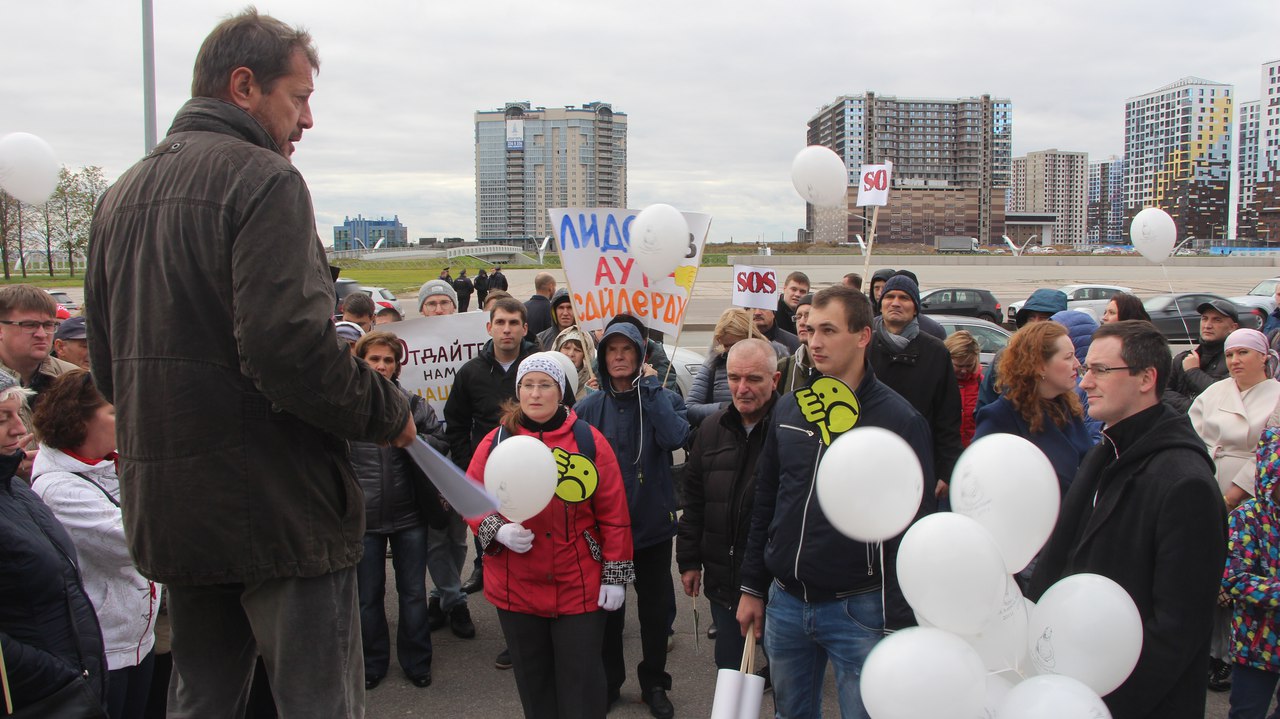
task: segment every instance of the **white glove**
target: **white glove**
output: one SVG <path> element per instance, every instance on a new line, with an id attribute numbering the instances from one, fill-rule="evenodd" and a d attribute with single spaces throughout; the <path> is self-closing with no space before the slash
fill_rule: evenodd
<path id="1" fill-rule="evenodd" d="M 530 551 L 535 534 L 518 523 L 508 523 L 501 526 L 498 530 L 495 539 L 513 551 L 522 554 Z"/>
<path id="2" fill-rule="evenodd" d="M 601 608 L 607 611 L 614 611 L 622 607 L 625 597 L 625 590 L 624 586 L 618 585 L 601 584 L 598 604 Z"/>

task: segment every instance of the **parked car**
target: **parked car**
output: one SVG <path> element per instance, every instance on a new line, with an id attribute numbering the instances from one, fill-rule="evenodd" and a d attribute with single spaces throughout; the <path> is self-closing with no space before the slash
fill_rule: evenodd
<path id="1" fill-rule="evenodd" d="M 405 318 L 405 312 L 399 299 L 391 292 L 385 288 L 372 286 L 361 286 L 360 290 L 370 295 L 380 311 L 384 308 L 389 308 L 393 309 L 400 315 L 401 319 Z"/>
<path id="2" fill-rule="evenodd" d="M 334 315 L 341 315 L 341 307 L 343 302 L 347 296 L 355 292 L 362 291 L 361 285 L 355 279 L 341 278 L 335 279 L 335 302 Z"/>
<path id="3" fill-rule="evenodd" d="M 1056 288 L 1068 296 L 1068 309 L 1086 311 L 1096 320 L 1100 320 L 1111 297 L 1118 292 L 1132 293 L 1131 289 L 1127 287 L 1095 284 L 1071 284 Z M 1017 313 L 1025 304 L 1026 299 L 1009 304 L 1007 312 L 1007 320 L 1013 323 Z"/>
<path id="4" fill-rule="evenodd" d="M 986 289 L 966 288 L 942 288 L 921 292 L 920 307 L 921 312 L 931 315 L 939 314 L 960 315 L 980 318 L 993 323 L 998 322 L 1001 315 L 1001 305 L 992 293 Z"/>
<path id="5" fill-rule="evenodd" d="M 57 304 L 61 304 L 64 308 L 73 314 L 79 310 L 79 305 L 70 296 L 67 292 L 58 290 L 46 290 L 47 293 L 51 295 Z"/>
<path id="6" fill-rule="evenodd" d="M 1156 327 L 1170 342 L 1193 343 L 1198 340 L 1200 315 L 1197 308 L 1205 302 L 1213 300 L 1231 301 L 1218 295 L 1207 293 L 1165 293 L 1146 299 L 1143 304 Z M 1257 329 L 1261 326 L 1260 318 L 1251 308 L 1232 303 L 1236 305 L 1240 321 L 1240 326 Z"/>
<path id="7" fill-rule="evenodd" d="M 942 325 L 948 336 L 957 331 L 964 330 L 970 332 L 978 343 L 980 351 L 980 362 L 985 372 L 993 360 L 995 354 L 1007 345 L 1012 333 L 1000 325 L 984 320 L 969 317 L 953 315 L 930 315 Z"/>
<path id="8" fill-rule="evenodd" d="M 1267 316 L 1275 309 L 1275 303 L 1274 296 L 1276 287 L 1280 282 L 1280 276 L 1261 281 L 1245 295 L 1228 298 L 1234 303 L 1241 306 L 1248 307 L 1257 315 L 1264 324 Z"/>

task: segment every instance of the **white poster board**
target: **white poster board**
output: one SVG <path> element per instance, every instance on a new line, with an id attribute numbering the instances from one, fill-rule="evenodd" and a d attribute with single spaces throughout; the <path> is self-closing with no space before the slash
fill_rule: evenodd
<path id="1" fill-rule="evenodd" d="M 732 304 L 736 307 L 776 310 L 778 301 L 777 293 L 779 289 L 779 284 L 776 271 L 772 268 L 741 265 L 734 265 Z"/>
<path id="2" fill-rule="evenodd" d="M 473 311 L 464 313 L 434 317 L 418 317 L 399 322 L 379 326 L 374 329 L 393 332 L 401 341 L 405 356 L 401 368 L 400 383 L 406 389 L 425 398 L 442 420 L 446 401 L 452 388 L 456 373 L 467 361 L 477 356 L 490 338 L 486 329 L 488 313 Z"/>
<path id="3" fill-rule="evenodd" d="M 673 335 L 679 333 L 694 283 L 712 218 L 708 214 L 683 212 L 690 229 L 688 254 L 672 274 L 662 278 L 649 278 L 640 271 L 630 256 L 630 228 L 639 210 L 604 208 L 555 208 L 548 211 L 563 269 L 571 289 L 571 300 L 579 326 L 586 331 L 601 329 L 617 314 L 628 313 L 636 317 L 649 328 Z"/>
<path id="4" fill-rule="evenodd" d="M 892 161 L 882 164 L 862 166 L 857 204 L 859 206 L 883 206 L 887 205 L 892 173 Z"/>

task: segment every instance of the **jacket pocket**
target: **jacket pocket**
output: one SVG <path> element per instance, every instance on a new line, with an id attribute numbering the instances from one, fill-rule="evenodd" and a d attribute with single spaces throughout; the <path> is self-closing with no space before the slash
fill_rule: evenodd
<path id="1" fill-rule="evenodd" d="M 583 532 L 583 536 L 588 545 L 589 551 L 593 559 L 599 562 L 603 563 L 601 548 L 597 540 L 593 537 L 589 531 L 585 530 Z"/>

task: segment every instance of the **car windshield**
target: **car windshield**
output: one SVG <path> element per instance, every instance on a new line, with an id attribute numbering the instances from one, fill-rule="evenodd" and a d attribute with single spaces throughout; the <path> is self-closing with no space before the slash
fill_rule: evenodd
<path id="1" fill-rule="evenodd" d="M 1274 295 L 1276 286 L 1280 281 L 1276 279 L 1269 279 L 1261 282 L 1252 289 L 1248 294 L 1252 296 L 1261 296 L 1270 297 Z"/>
<path id="2" fill-rule="evenodd" d="M 1169 308 L 1172 302 L 1172 298 L 1167 296 L 1160 296 L 1149 299 L 1143 302 L 1144 307 L 1148 312 L 1165 310 Z"/>

